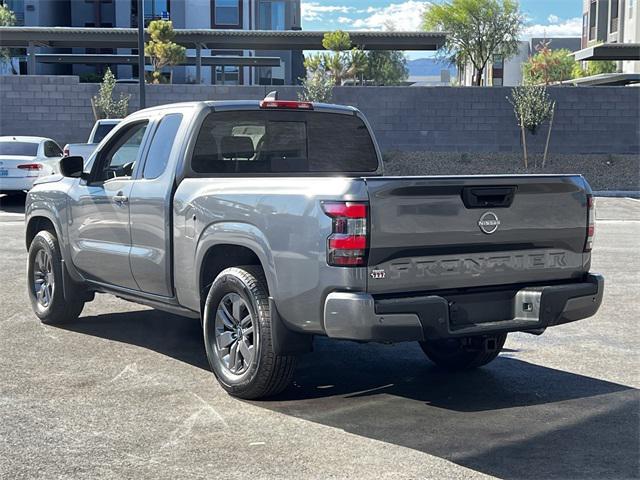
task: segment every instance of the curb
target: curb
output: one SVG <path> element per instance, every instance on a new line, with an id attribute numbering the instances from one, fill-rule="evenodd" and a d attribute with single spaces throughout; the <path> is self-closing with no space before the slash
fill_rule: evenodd
<path id="1" fill-rule="evenodd" d="M 630 198 L 640 198 L 640 191 L 634 191 L 612 190 L 606 191 L 594 191 L 592 195 L 599 197 L 612 197 L 621 198 L 625 197 Z"/>

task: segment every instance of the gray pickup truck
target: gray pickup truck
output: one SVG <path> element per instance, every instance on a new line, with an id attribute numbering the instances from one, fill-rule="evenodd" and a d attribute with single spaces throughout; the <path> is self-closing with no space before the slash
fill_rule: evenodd
<path id="1" fill-rule="evenodd" d="M 26 245 L 29 250 L 28 291 L 35 314 L 45 323 L 73 321 L 98 291 L 177 314 L 201 319 L 206 352 L 214 374 L 227 392 L 246 399 L 275 395 L 290 383 L 299 354 L 311 351 L 313 335 L 367 342 L 418 341 L 428 358 L 445 369 L 464 369 L 482 366 L 497 357 L 509 332 L 542 333 L 546 328 L 588 317 L 597 312 L 603 296 L 603 277 L 589 273 L 594 226 L 593 198 L 587 182 L 579 175 L 416 177 L 384 177 L 380 152 L 367 121 L 357 109 L 345 106 L 276 100 L 272 96 L 262 101 L 209 101 L 168 105 L 139 111 L 124 119 L 101 143 L 90 158 L 66 157 L 60 161 L 61 174 L 43 179 L 29 193 L 26 206 Z"/>

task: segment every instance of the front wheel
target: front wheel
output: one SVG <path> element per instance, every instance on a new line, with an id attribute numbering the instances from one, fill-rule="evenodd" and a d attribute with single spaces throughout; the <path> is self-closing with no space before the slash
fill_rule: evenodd
<path id="1" fill-rule="evenodd" d="M 271 315 L 267 284 L 262 270 L 255 266 L 226 268 L 219 274 L 211 286 L 205 304 L 203 326 L 206 352 L 211 367 L 221 386 L 230 394 L 245 399 L 254 399 L 271 396 L 281 392 L 289 385 L 293 375 L 297 358 L 293 356 L 275 355 L 273 348 L 271 334 Z"/>
<path id="2" fill-rule="evenodd" d="M 33 310 L 42 322 L 46 324 L 58 324 L 72 321 L 78 318 L 84 306 L 84 300 L 75 293 L 74 297 L 65 299 L 63 289 L 63 266 L 59 247 L 57 239 L 52 232 L 44 230 L 39 232 L 34 238 L 29 248 L 28 261 L 28 291 Z"/>
<path id="3" fill-rule="evenodd" d="M 448 370 L 467 370 L 476 368 L 487 364 L 494 360 L 499 354 L 503 347 L 507 337 L 506 333 L 497 335 L 447 339 L 429 340 L 420 343 L 421 348 L 429 359 L 437 365 Z"/>

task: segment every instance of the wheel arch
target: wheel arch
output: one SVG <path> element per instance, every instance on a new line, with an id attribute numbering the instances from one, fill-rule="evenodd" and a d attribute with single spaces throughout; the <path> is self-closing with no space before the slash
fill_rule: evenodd
<path id="1" fill-rule="evenodd" d="M 266 278 L 270 296 L 272 296 L 277 288 L 274 265 L 268 242 L 263 233 L 255 226 L 249 224 L 224 222 L 211 225 L 202 232 L 196 251 L 196 282 L 201 308 L 208 292 L 208 288 L 219 273 L 226 268 L 244 265 L 256 265 L 261 267 Z"/>
<path id="2" fill-rule="evenodd" d="M 38 212 L 30 217 L 27 223 L 25 233 L 25 241 L 26 249 L 29 250 L 31 244 L 37 233 L 43 230 L 48 230 L 55 234 L 59 240 L 61 237 L 57 222 L 48 215 L 43 212 Z"/>

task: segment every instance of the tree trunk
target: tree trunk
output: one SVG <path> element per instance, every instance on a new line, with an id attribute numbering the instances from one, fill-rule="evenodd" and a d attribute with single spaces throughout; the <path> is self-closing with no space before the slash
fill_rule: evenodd
<path id="1" fill-rule="evenodd" d="M 549 125 L 547 138 L 544 153 L 542 164 L 542 165 L 543 170 L 546 164 L 546 163 L 551 135 L 551 131 L 552 131 L 555 114 L 555 102 L 554 102 L 551 113 L 551 116 Z"/>
<path id="2" fill-rule="evenodd" d="M 482 78 L 484 70 L 484 68 L 477 68 L 476 67 L 473 81 L 473 85 L 476 86 L 481 86 L 482 84 Z"/>
<path id="3" fill-rule="evenodd" d="M 528 155 L 526 139 L 526 131 L 524 125 L 522 113 L 521 111 L 520 116 L 521 137 L 523 146 L 524 164 L 525 170 L 529 169 L 528 168 Z"/>

